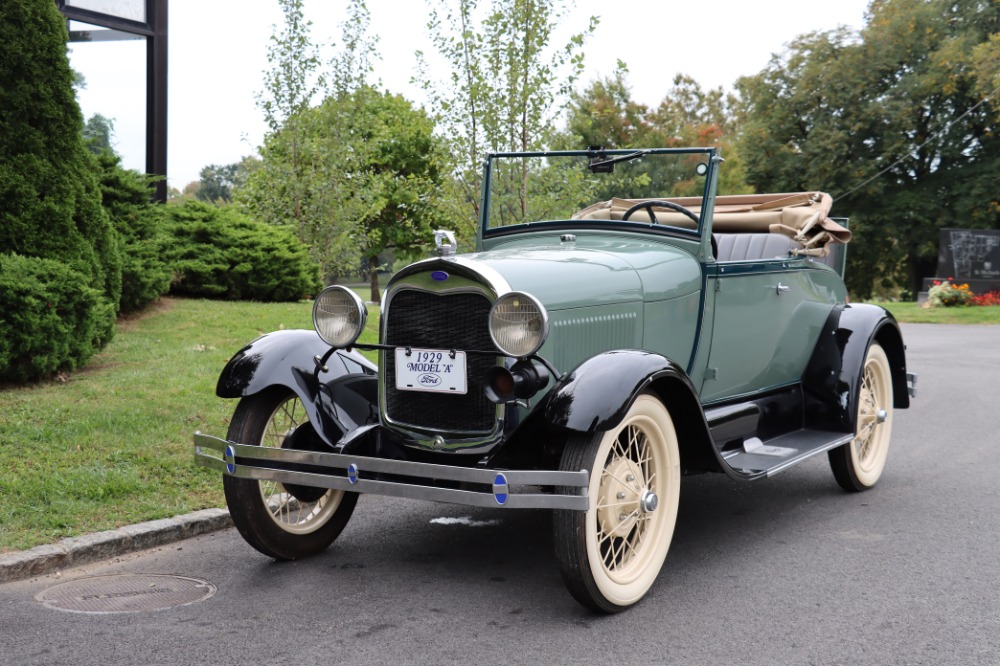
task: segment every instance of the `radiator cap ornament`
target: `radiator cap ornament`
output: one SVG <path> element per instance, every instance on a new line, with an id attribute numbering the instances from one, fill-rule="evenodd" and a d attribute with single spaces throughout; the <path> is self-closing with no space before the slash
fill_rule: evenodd
<path id="1" fill-rule="evenodd" d="M 434 236 L 435 244 L 438 256 L 447 258 L 454 257 L 457 251 L 457 243 L 455 237 L 454 232 L 450 230 L 434 230 Z"/>

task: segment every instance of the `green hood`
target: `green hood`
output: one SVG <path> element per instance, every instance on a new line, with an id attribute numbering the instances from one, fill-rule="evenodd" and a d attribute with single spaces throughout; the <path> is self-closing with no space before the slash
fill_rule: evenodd
<path id="1" fill-rule="evenodd" d="M 616 303 L 664 300 L 689 295 L 701 287 L 701 270 L 695 259 L 683 250 L 660 244 L 624 241 L 606 241 L 582 246 L 569 247 L 556 245 L 533 248 L 511 247 L 462 256 L 473 265 L 483 264 L 502 275 L 514 290 L 527 292 L 538 298 L 549 311 Z"/>

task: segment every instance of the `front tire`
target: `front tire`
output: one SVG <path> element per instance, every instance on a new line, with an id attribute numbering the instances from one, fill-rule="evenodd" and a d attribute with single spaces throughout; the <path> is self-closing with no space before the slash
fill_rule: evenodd
<path id="1" fill-rule="evenodd" d="M 829 461 L 836 481 L 844 489 L 850 492 L 860 492 L 873 487 L 882 474 L 886 460 L 891 436 L 893 409 L 893 390 L 891 372 L 887 355 L 879 344 L 873 342 L 867 353 L 860 380 L 857 421 L 855 437 L 851 442 L 828 452 Z"/>
<path id="2" fill-rule="evenodd" d="M 295 560 L 322 552 L 338 537 L 352 515 L 358 497 L 357 493 L 302 486 L 286 486 L 275 481 L 245 479 L 223 475 L 223 485 L 228 507 L 234 523 L 243 538 L 261 553 L 279 560 Z M 308 417 L 299 397 L 287 388 L 276 387 L 241 399 L 231 421 L 227 436 L 229 441 L 251 445 L 281 448 L 291 433 L 308 422 Z"/>
<path id="3" fill-rule="evenodd" d="M 590 469 L 589 495 L 592 503 L 588 511 L 556 511 L 554 515 L 554 543 L 563 578 L 571 594 L 583 605 L 600 612 L 615 613 L 640 601 L 654 583 L 668 552 L 676 520 L 679 501 L 680 463 L 677 435 L 669 412 L 655 395 L 642 394 L 635 401 L 620 424 L 608 431 L 591 435 L 573 435 L 566 444 L 559 467 L 564 470 Z"/>

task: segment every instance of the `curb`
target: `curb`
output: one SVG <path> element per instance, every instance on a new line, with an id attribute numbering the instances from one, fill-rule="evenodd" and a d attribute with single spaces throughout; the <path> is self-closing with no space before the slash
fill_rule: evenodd
<path id="1" fill-rule="evenodd" d="M 49 573 L 58 569 L 90 563 L 170 543 L 232 526 L 231 514 L 225 509 L 207 509 L 172 518 L 156 520 L 123 527 L 119 529 L 83 535 L 79 537 L 65 538 L 54 544 L 40 546 L 27 550 L 0 555 L 0 584 Z"/>

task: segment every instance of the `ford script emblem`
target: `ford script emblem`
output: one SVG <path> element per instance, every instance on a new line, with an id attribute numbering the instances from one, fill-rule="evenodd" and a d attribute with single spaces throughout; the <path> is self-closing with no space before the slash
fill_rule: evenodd
<path id="1" fill-rule="evenodd" d="M 426 373 L 417 378 L 421 386 L 430 387 L 435 387 L 441 384 L 441 379 L 438 375 Z"/>
<path id="2" fill-rule="evenodd" d="M 436 281 L 446 281 L 449 277 L 449 273 L 442 271 L 435 271 L 431 273 L 432 279 Z"/>

